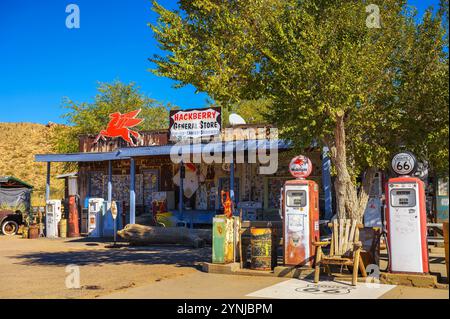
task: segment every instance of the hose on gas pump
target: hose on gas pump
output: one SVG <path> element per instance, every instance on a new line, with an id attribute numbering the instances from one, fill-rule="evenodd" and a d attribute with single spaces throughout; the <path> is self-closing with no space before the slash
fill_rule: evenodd
<path id="1" fill-rule="evenodd" d="M 381 216 L 381 223 L 382 225 L 380 234 L 377 242 L 378 242 L 380 246 L 381 242 L 381 238 L 383 237 L 385 241 L 387 253 L 387 266 L 385 270 L 383 271 L 388 272 L 390 265 L 390 257 L 389 250 L 390 252 L 389 243 L 387 237 L 387 232 L 385 220 L 385 216 L 386 210 L 385 203 L 383 203 L 383 210 Z"/>

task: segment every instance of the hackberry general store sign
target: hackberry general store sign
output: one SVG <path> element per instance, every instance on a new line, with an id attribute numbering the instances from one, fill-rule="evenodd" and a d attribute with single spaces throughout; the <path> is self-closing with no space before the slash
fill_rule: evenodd
<path id="1" fill-rule="evenodd" d="M 178 140 L 192 138 L 197 138 L 201 137 L 219 135 L 221 131 L 221 109 L 216 107 L 204 109 L 174 110 L 170 112 L 170 140 Z"/>

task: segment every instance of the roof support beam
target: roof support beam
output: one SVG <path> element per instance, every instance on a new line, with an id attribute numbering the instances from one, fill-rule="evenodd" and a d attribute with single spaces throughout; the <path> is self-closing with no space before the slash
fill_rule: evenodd
<path id="1" fill-rule="evenodd" d="M 49 162 L 47 162 L 47 170 L 46 187 L 46 193 L 45 198 L 47 203 L 50 199 L 50 191 L 51 173 L 51 163 Z"/>
<path id="2" fill-rule="evenodd" d="M 135 224 L 136 222 L 136 203 L 135 182 L 135 159 L 131 157 L 130 162 L 130 224 Z"/>

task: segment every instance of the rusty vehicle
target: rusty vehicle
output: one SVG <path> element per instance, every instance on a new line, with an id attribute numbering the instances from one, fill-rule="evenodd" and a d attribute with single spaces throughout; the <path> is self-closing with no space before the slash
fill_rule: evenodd
<path id="1" fill-rule="evenodd" d="M 16 235 L 19 229 L 20 225 L 24 224 L 23 223 L 23 220 L 21 212 L 15 212 L 7 210 L 0 210 L 0 217 L 1 233 L 5 235 L 10 236 Z"/>
<path id="2" fill-rule="evenodd" d="M 3 235 L 12 236 L 17 234 L 20 226 L 24 223 L 23 218 L 23 213 L 29 212 L 31 204 L 31 194 L 34 187 L 14 177 L 8 176 L 0 176 L 0 230 Z"/>

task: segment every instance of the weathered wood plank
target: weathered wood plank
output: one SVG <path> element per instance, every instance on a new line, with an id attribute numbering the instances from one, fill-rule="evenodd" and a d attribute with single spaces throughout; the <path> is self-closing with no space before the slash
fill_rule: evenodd
<path id="1" fill-rule="evenodd" d="M 336 218 L 333 222 L 333 231 L 334 249 L 334 255 L 339 255 L 339 246 L 338 229 L 338 221 Z"/>
<path id="2" fill-rule="evenodd" d="M 354 242 L 354 238 L 357 226 L 357 222 L 356 220 L 352 220 L 351 230 L 350 233 L 350 237 L 349 235 L 350 240 L 349 245 L 351 245 L 351 249 L 353 249 L 353 247 L 352 247 L 355 241 Z"/>
<path id="3" fill-rule="evenodd" d="M 350 231 L 351 221 L 350 219 L 346 219 L 345 222 L 344 243 L 343 246 L 343 254 L 345 254 L 349 249 L 349 245 L 348 245 L 351 240 L 350 235 Z"/>
<path id="4" fill-rule="evenodd" d="M 345 252 L 343 250 L 344 238 L 344 225 L 345 221 L 344 219 L 340 219 L 339 222 L 339 250 L 338 254 L 341 255 Z"/>

